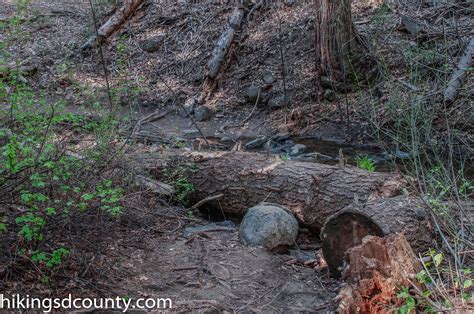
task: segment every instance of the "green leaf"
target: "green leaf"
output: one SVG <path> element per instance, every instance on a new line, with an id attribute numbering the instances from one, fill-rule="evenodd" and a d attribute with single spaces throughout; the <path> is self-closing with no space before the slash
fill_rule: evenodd
<path id="1" fill-rule="evenodd" d="M 92 199 L 94 198 L 94 194 L 86 193 L 87 194 L 83 194 L 82 197 L 83 199 L 87 201 Z"/>
<path id="2" fill-rule="evenodd" d="M 465 280 L 463 284 L 464 289 L 467 289 L 471 287 L 472 285 L 472 279 L 467 279 L 469 280 Z"/>
<path id="3" fill-rule="evenodd" d="M 439 253 L 435 255 L 434 254 L 433 260 L 436 267 L 438 267 L 441 263 L 443 259 L 443 253 Z"/>

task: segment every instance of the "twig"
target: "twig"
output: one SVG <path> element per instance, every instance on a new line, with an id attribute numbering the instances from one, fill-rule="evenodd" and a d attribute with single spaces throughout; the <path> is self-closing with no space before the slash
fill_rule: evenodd
<path id="1" fill-rule="evenodd" d="M 192 206 L 191 209 L 196 209 L 203 205 L 204 204 L 211 201 L 220 199 L 225 196 L 223 195 L 225 194 L 219 194 L 217 195 L 211 196 L 201 200 Z"/>

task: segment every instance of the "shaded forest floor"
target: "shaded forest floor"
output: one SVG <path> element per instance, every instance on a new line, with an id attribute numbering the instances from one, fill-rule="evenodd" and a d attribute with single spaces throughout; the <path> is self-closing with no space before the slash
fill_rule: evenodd
<path id="1" fill-rule="evenodd" d="M 214 148 L 229 148 L 262 136 L 286 133 L 302 141 L 309 138 L 314 140 L 311 150 L 337 159 L 339 147 L 346 149 L 355 156 L 361 154 L 380 155 L 384 148 L 393 146 L 389 138 L 379 138 L 372 125 L 394 125 L 402 103 L 419 96 L 440 116 L 435 127 L 441 138 L 445 132 L 444 116 L 449 116 L 462 131 L 460 146 L 469 151 L 472 146 L 472 77 L 466 83 L 457 101 L 448 108 L 431 101 L 430 97 L 442 92 L 446 80 L 472 31 L 472 11 L 461 7 L 428 8 L 414 3 L 392 8 L 371 5 L 353 4 L 354 21 L 360 33 L 368 39 L 380 67 L 379 79 L 369 84 L 362 82 L 349 94 L 336 93 L 328 99 L 325 88 L 318 87 L 314 43 L 314 17 L 312 5 L 303 1 L 289 5 L 277 4 L 265 5 L 247 17 L 232 48 L 215 90 L 204 103 L 215 111 L 211 119 L 197 123 Z M 200 212 L 188 213 L 186 209 L 162 203 L 148 192 L 131 190 L 126 213 L 118 219 L 95 220 L 87 215 L 80 218 L 92 223 L 75 234 L 82 263 L 62 265 L 57 277 L 63 288 L 50 288 L 38 283 L 35 277 L 25 276 L 24 282 L 13 281 L 1 285 L 3 291 L 63 295 L 74 289 L 80 296 L 126 295 L 130 297 L 171 297 L 181 309 L 268 312 L 309 311 L 333 309 L 332 299 L 337 293 L 339 282 L 330 277 L 321 259 L 321 252 L 316 235 L 301 232 L 295 249 L 284 255 L 271 254 L 263 250 L 244 247 L 238 240 L 237 227 L 230 231 L 200 232 L 184 236 L 186 227 L 209 224 L 208 217 Z M 124 135 L 146 144 L 152 144 L 153 149 L 162 145 L 201 149 L 202 135 L 187 118 L 180 115 L 178 103 L 182 104 L 202 91 L 208 59 L 232 9 L 230 5 L 171 3 L 163 5 L 146 0 L 144 5 L 102 46 L 103 62 L 99 48 L 84 54 L 79 48 L 94 31 L 90 8 L 83 4 L 32 5 L 16 30 L 0 33 L 0 40 L 8 43 L 9 60 L 35 70 L 24 80 L 39 93 L 44 93 L 49 102 L 64 102 L 65 110 L 95 119 L 102 114 L 95 103 L 108 104 L 104 65 L 107 70 L 114 105 L 121 116 Z M 285 89 L 292 99 L 287 107 L 274 109 L 265 102 L 257 106 L 247 98 L 246 91 L 250 85 L 264 86 L 266 80 L 272 81 L 267 97 L 281 95 Z M 424 26 L 423 34 L 411 34 L 401 27 L 401 15 L 410 16 Z M 140 47 L 147 39 L 162 35 L 162 40 L 155 52 L 146 53 Z M 98 8 L 98 25 L 107 19 L 113 7 L 106 4 Z M 4 20 L 15 14 L 15 5 L 0 7 L 0 18 Z M 155 112 L 163 116 L 156 121 L 136 124 L 143 118 Z M 10 277 L 20 279 L 19 273 Z"/>

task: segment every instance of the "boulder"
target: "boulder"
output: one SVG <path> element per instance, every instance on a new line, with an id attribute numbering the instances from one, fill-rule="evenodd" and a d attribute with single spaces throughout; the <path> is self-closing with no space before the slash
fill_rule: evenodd
<path id="1" fill-rule="evenodd" d="M 286 252 L 290 247 L 294 245 L 298 234 L 299 226 L 297 221 L 289 209 L 276 204 L 266 203 L 261 203 L 253 207 L 248 210 L 241 223 L 239 230 L 240 241 L 245 245 L 252 246 L 262 246 L 270 251 L 280 253 Z"/>
<path id="2" fill-rule="evenodd" d="M 160 48 L 165 38 L 165 34 L 159 34 L 143 41 L 140 43 L 140 47 L 145 51 L 150 53 L 155 52 Z"/>
<path id="3" fill-rule="evenodd" d="M 213 110 L 207 106 L 203 105 L 198 107 L 194 110 L 194 115 L 196 120 L 199 121 L 205 121 L 210 119 L 213 115 Z"/>

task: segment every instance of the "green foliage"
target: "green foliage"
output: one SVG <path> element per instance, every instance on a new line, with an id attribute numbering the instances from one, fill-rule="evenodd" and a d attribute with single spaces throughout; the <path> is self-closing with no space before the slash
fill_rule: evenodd
<path id="1" fill-rule="evenodd" d="M 358 169 L 359 168 L 371 172 L 375 171 L 376 167 L 375 163 L 369 156 L 365 155 L 366 156 L 359 156 L 356 160 Z"/>
<path id="2" fill-rule="evenodd" d="M 194 171 L 193 168 L 193 164 L 184 164 L 179 166 L 172 169 L 165 168 L 163 174 L 167 182 L 171 184 L 175 189 L 175 199 L 184 206 L 188 205 L 189 201 L 189 196 L 195 192 L 195 188 L 193 184 L 188 180 L 187 174 Z"/>

